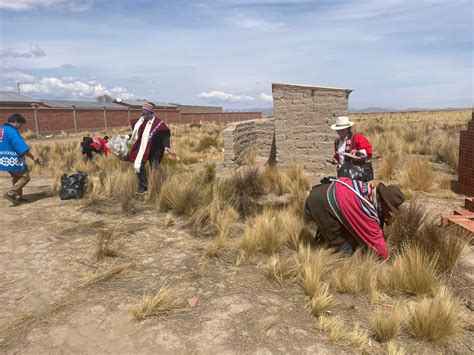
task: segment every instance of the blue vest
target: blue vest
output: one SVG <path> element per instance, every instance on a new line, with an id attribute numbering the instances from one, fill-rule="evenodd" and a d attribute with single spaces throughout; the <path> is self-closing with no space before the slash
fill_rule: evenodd
<path id="1" fill-rule="evenodd" d="M 25 160 L 22 155 L 30 149 L 24 141 L 17 129 L 10 125 L 6 124 L 0 127 L 0 171 L 24 171 L 28 169 Z"/>

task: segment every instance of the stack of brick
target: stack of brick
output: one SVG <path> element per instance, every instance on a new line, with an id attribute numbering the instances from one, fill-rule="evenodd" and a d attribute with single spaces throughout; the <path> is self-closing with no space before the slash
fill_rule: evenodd
<path id="1" fill-rule="evenodd" d="M 442 215 L 442 224 L 445 226 L 452 224 L 454 224 L 474 234 L 474 198 L 470 197 L 465 199 L 465 204 L 464 208 L 456 208 L 453 215 Z"/>
<path id="2" fill-rule="evenodd" d="M 224 167 L 229 168 L 235 168 L 247 163 L 249 156 L 252 151 L 256 156 L 269 158 L 270 154 L 275 122 L 272 117 L 267 119 L 260 119 L 248 121 L 236 122 L 229 125 L 223 130 L 224 140 Z"/>
<path id="3" fill-rule="evenodd" d="M 295 162 L 301 163 L 308 172 L 317 172 L 323 170 L 334 170 L 334 167 L 328 165 L 325 159 L 331 158 L 333 154 L 333 146 L 336 135 L 329 128 L 337 116 L 344 116 L 348 114 L 348 98 L 352 90 L 314 86 L 283 84 L 272 84 L 272 90 L 276 121 L 275 125 L 276 163 L 283 166 L 288 166 Z"/>
<path id="4" fill-rule="evenodd" d="M 467 129 L 460 132 L 459 162 L 458 169 L 458 177 L 459 185 L 461 192 L 468 196 L 474 196 L 474 113 L 473 111 L 471 121 L 469 121 Z"/>

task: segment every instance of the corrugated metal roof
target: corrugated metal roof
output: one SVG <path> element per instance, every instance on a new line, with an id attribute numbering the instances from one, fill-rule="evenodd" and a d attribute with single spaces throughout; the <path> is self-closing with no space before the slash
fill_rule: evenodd
<path id="1" fill-rule="evenodd" d="M 9 102 L 13 103 L 17 102 L 26 103 L 41 103 L 42 101 L 23 95 L 19 94 L 15 92 L 4 91 L 0 91 L 0 102 Z"/>
<path id="2" fill-rule="evenodd" d="M 70 108 L 74 105 L 76 108 L 81 109 L 91 108 L 98 109 L 102 109 L 104 105 L 108 109 L 125 109 L 123 105 L 120 105 L 116 103 L 106 102 L 86 101 L 64 100 L 44 100 L 44 105 L 54 108 Z"/>
<path id="3" fill-rule="evenodd" d="M 177 106 L 175 105 L 163 102 L 152 101 L 142 100 L 123 100 L 123 99 L 119 101 L 115 101 L 123 105 L 135 107 L 142 107 L 144 103 L 148 102 L 152 102 L 156 106 L 161 107 L 165 107 L 176 108 Z"/>

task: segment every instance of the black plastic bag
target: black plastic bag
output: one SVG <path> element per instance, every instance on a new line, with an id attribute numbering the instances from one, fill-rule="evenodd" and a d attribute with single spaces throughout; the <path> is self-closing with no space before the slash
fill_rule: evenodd
<path id="1" fill-rule="evenodd" d="M 349 162 L 345 162 L 339 169 L 337 173 L 337 177 L 345 177 L 349 178 L 353 180 L 358 180 L 366 182 L 373 180 L 374 176 L 372 164 L 371 163 L 367 163 L 360 165 L 353 164 Z"/>
<path id="2" fill-rule="evenodd" d="M 61 177 L 60 198 L 61 200 L 78 199 L 83 198 L 85 191 L 86 184 L 87 180 L 87 174 L 84 172 L 79 172 L 69 176 L 65 174 Z"/>

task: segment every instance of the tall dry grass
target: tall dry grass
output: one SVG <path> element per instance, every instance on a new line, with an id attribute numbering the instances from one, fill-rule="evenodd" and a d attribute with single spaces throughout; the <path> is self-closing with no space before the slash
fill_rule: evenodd
<path id="1" fill-rule="evenodd" d="M 379 341 L 386 342 L 398 336 L 401 331 L 404 311 L 399 304 L 395 304 L 390 310 L 379 308 L 373 313 L 371 320 L 372 327 Z"/>
<path id="2" fill-rule="evenodd" d="M 407 322 L 408 329 L 413 336 L 420 339 L 435 343 L 435 344 L 442 345 L 449 343 L 458 337 L 460 332 L 459 317 L 460 308 L 449 291 L 445 287 L 441 287 L 433 298 L 424 298 L 414 303 L 409 311 Z"/>
<path id="3" fill-rule="evenodd" d="M 421 191 L 430 192 L 434 188 L 436 180 L 436 174 L 432 169 L 431 165 L 427 160 L 419 158 L 410 158 L 405 164 L 403 168 L 399 173 L 398 179 L 399 179 L 401 187 L 408 192 L 413 191 Z"/>

